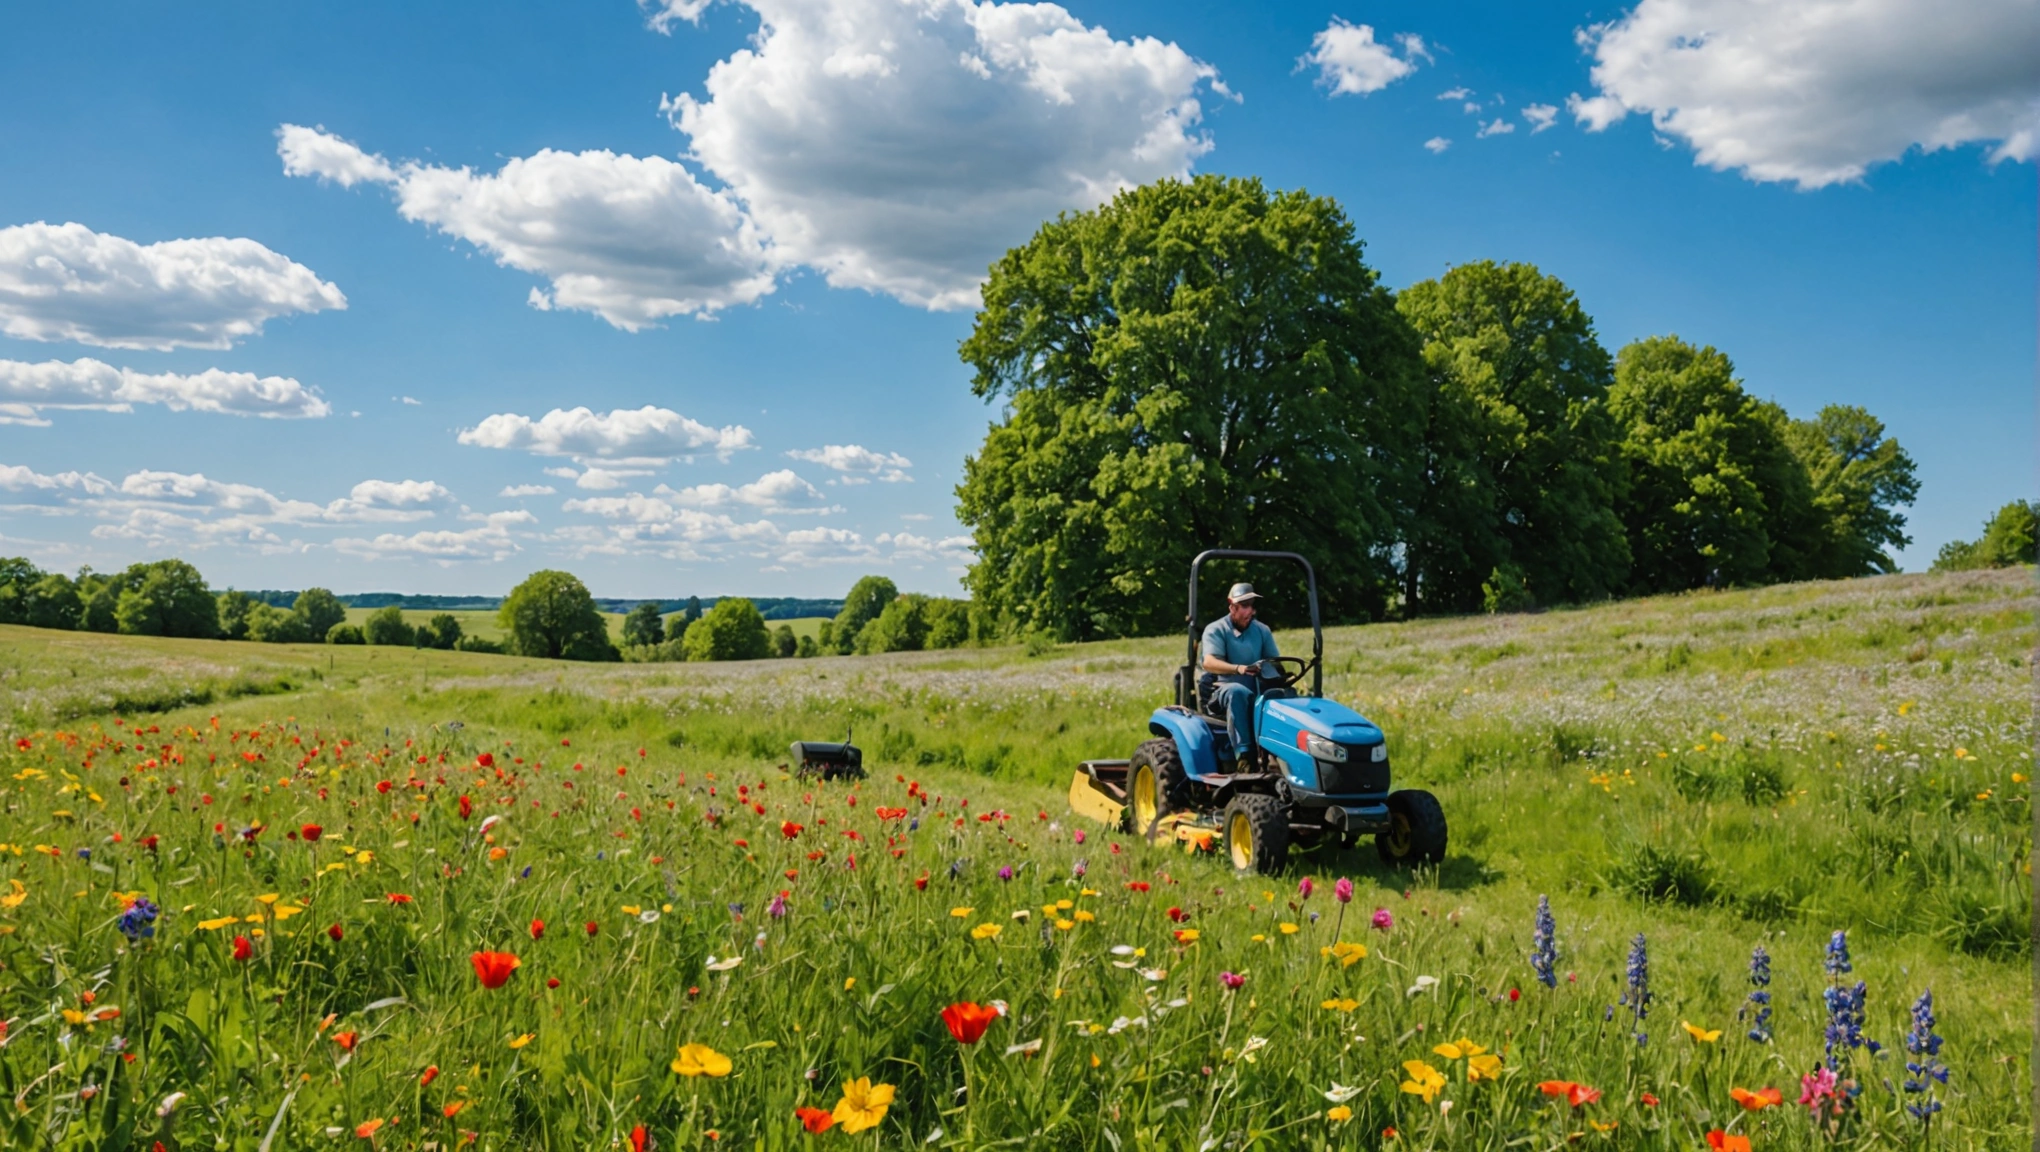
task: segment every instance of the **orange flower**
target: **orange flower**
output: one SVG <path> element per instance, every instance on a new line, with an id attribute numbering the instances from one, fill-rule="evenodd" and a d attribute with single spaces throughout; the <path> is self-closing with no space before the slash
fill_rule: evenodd
<path id="1" fill-rule="evenodd" d="M 340 1046 L 344 1051 L 351 1051 L 355 1048 L 358 1041 L 358 1033 L 352 1030 L 334 1033 L 331 1038 L 333 1042 Z"/>
<path id="2" fill-rule="evenodd" d="M 471 954 L 471 963 L 480 982 L 486 989 L 496 989 L 504 985 L 521 963 L 518 957 L 507 952 L 479 951 Z"/>
<path id="3" fill-rule="evenodd" d="M 974 1044 L 982 1038 L 990 1023 L 997 1019 L 1000 1014 L 997 1009 L 966 1001 L 950 1005 L 941 1012 L 941 1018 L 953 1037 L 961 1044 Z"/>
<path id="4" fill-rule="evenodd" d="M 1708 1146 L 1718 1152 L 1752 1152 L 1751 1142 L 1747 1136 L 1729 1134 L 1718 1129 L 1709 1131 L 1706 1135 Z"/>
<path id="5" fill-rule="evenodd" d="M 445 1105 L 442 1109 L 443 1116 L 450 1119 L 455 1116 L 466 1106 L 467 1101 L 462 1100 L 456 1100 Z"/>
<path id="6" fill-rule="evenodd" d="M 828 1131 L 835 1123 L 833 1112 L 811 1107 L 798 1107 L 796 1113 L 806 1131 L 812 1134 L 818 1134 Z"/>
<path id="7" fill-rule="evenodd" d="M 428 1067 L 421 1075 L 419 1082 L 420 1087 L 428 1086 L 436 1079 L 439 1074 L 439 1069 L 434 1065 Z"/>
<path id="8" fill-rule="evenodd" d="M 1564 1098 L 1574 1108 L 1598 1101 L 1601 1095 L 1599 1090 L 1570 1081 L 1555 1080 L 1542 1082 L 1537 1086 L 1545 1095 Z"/>
<path id="9" fill-rule="evenodd" d="M 356 1137 L 364 1139 L 371 1139 L 386 1122 L 380 1118 L 375 1118 L 363 1122 L 355 1127 L 354 1132 Z"/>
<path id="10" fill-rule="evenodd" d="M 1775 1087 L 1767 1087 L 1754 1092 L 1739 1087 L 1731 1088 L 1730 1097 L 1744 1109 L 1753 1112 L 1781 1104 L 1783 1099 L 1781 1090 Z"/>

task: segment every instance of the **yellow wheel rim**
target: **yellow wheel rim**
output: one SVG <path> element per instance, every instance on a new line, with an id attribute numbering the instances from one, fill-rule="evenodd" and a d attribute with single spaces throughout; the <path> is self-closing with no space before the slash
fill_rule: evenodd
<path id="1" fill-rule="evenodd" d="M 1132 790 L 1132 802 L 1134 821 L 1133 831 L 1139 835 L 1147 835 L 1158 817 L 1158 806 L 1156 796 L 1156 784 L 1152 768 L 1143 764 L 1135 771 Z"/>
<path id="2" fill-rule="evenodd" d="M 1413 835 L 1411 826 L 1407 816 L 1401 813 L 1394 813 L 1391 819 L 1391 825 L 1388 837 L 1388 845 L 1392 854 L 1397 857 L 1407 856 L 1411 852 L 1413 845 Z"/>
<path id="3" fill-rule="evenodd" d="M 1232 860 L 1237 871 L 1248 871 L 1252 869 L 1254 861 L 1253 831 L 1250 820 L 1243 811 L 1234 814 L 1228 824 L 1226 835 Z"/>

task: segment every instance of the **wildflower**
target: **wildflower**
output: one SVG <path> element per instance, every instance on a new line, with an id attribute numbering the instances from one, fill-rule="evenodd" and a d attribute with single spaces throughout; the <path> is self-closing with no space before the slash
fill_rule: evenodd
<path id="1" fill-rule="evenodd" d="M 1772 1037 L 1769 1022 L 1771 1014 L 1771 995 L 1767 988 L 1770 982 L 1770 956 L 1760 943 L 1754 947 L 1749 965 L 1751 990 L 1746 997 L 1746 1004 L 1738 1013 L 1739 1020 L 1747 1012 L 1752 1012 L 1752 1026 L 1747 1033 L 1748 1039 L 1760 1043 L 1768 1043 Z"/>
<path id="2" fill-rule="evenodd" d="M 1514 1003 L 1518 1002 L 1521 996 L 1521 992 L 1519 988 L 1511 987 L 1506 995 L 1510 1003 Z"/>
<path id="3" fill-rule="evenodd" d="M 1314 889 L 1314 883 L 1310 877 L 1304 877 L 1299 881 L 1298 888 L 1298 894 L 1300 899 L 1307 899 L 1311 896 Z"/>
<path id="4" fill-rule="evenodd" d="M 1530 961 L 1538 980 L 1548 988 L 1556 988 L 1555 966 L 1555 920 L 1551 912 L 1548 895 L 1540 895 L 1533 932 Z"/>
<path id="5" fill-rule="evenodd" d="M 1401 1092 L 1420 1096 L 1425 1104 L 1430 1104 L 1446 1084 L 1444 1075 L 1424 1061 L 1410 1060 L 1402 1064 L 1410 1078 L 1400 1084 Z"/>
<path id="6" fill-rule="evenodd" d="M 299 831 L 302 839 L 307 842 L 317 842 L 324 835 L 322 826 L 312 823 L 307 823 L 302 825 Z"/>
<path id="7" fill-rule="evenodd" d="M 788 891 L 782 890 L 776 894 L 768 904 L 767 911 L 768 916 L 774 919 L 784 918 L 788 913 Z"/>
<path id="8" fill-rule="evenodd" d="M 344 1051 L 352 1051 L 356 1046 L 358 1039 L 358 1032 L 351 1030 L 334 1033 L 330 1039 Z"/>
<path id="9" fill-rule="evenodd" d="M 1350 879 L 1340 878 L 1335 883 L 1333 887 L 1334 898 L 1341 904 L 1350 903 L 1353 896 L 1354 887 Z"/>
<path id="10" fill-rule="evenodd" d="M 1481 1054 L 1472 1056 L 1468 1059 L 1467 1076 L 1469 1083 L 1485 1080 L 1494 1080 L 1499 1078 L 1502 1062 L 1501 1057 L 1493 1054 Z"/>
<path id="11" fill-rule="evenodd" d="M 1868 1045 L 1873 1055 L 1879 1047 L 1874 1041 L 1866 1041 L 1861 1032 L 1866 994 L 1866 984 L 1859 980 L 1849 989 L 1836 984 L 1823 990 L 1823 997 L 1829 1012 L 1829 1022 L 1825 1030 L 1825 1052 L 1828 1068 L 1839 1070 L 1842 1051 Z"/>
<path id="12" fill-rule="evenodd" d="M 1564 1098 L 1573 1109 L 1598 1101 L 1601 1095 L 1599 1090 L 1571 1081 L 1556 1080 L 1542 1082 L 1537 1086 L 1544 1095 Z"/>
<path id="13" fill-rule="evenodd" d="M 983 940 L 997 937 L 1003 929 L 1002 925 L 987 922 L 979 924 L 971 930 L 972 939 Z"/>
<path id="14" fill-rule="evenodd" d="M 1647 1034 L 1640 1025 L 1647 1015 L 1649 1002 L 1652 998 L 1648 985 L 1648 959 L 1645 935 L 1639 931 L 1633 941 L 1626 968 L 1626 986 L 1619 1003 L 1631 1009 L 1633 1036 L 1641 1046 L 1647 1041 Z"/>
<path id="15" fill-rule="evenodd" d="M 389 903 L 399 905 L 407 905 L 414 902 L 413 897 L 407 894 L 401 893 L 387 893 L 386 898 Z"/>
<path id="16" fill-rule="evenodd" d="M 1014 876 L 1014 871 L 1010 865 L 1000 867 L 997 873 L 998 878 L 1002 881 L 1011 881 Z"/>
<path id="17" fill-rule="evenodd" d="M 1246 981 L 1244 976 L 1228 971 L 1219 973 L 1219 980 L 1224 987 L 1230 990 L 1236 990 L 1244 986 Z"/>
<path id="18" fill-rule="evenodd" d="M 1709 1147 L 1717 1152 L 1751 1152 L 1751 1143 L 1747 1136 L 1726 1133 L 1722 1130 L 1717 1129 L 1708 1131 L 1706 1138 Z"/>
<path id="19" fill-rule="evenodd" d="M 1653 1094 L 1647 1091 L 1640 1094 L 1639 1101 L 1646 1107 L 1656 1107 L 1660 1102 L 1658 1098 Z"/>
<path id="20" fill-rule="evenodd" d="M 1694 1025 L 1687 1021 L 1681 1020 L 1681 1028 L 1698 1043 L 1712 1043 L 1717 1042 L 1723 1031 L 1719 1029 L 1710 1030 Z"/>
<path id="21" fill-rule="evenodd" d="M 964 918 L 970 916 L 974 911 L 974 907 L 970 906 L 962 906 L 951 909 L 949 915 L 954 918 Z"/>
<path id="22" fill-rule="evenodd" d="M 1365 958 L 1368 954 L 1366 946 L 1355 943 L 1341 941 L 1329 946 L 1320 947 L 1320 956 L 1338 959 L 1342 967 L 1350 967 L 1359 960 Z"/>
<path id="23" fill-rule="evenodd" d="M 233 941 L 232 948 L 232 954 L 234 959 L 239 962 L 247 962 L 253 957 L 253 943 L 245 936 L 236 936 Z"/>
<path id="24" fill-rule="evenodd" d="M 881 1123 L 895 1095 L 895 1087 L 888 1084 L 872 1084 L 869 1078 L 859 1078 L 848 1082 L 843 1087 L 843 1096 L 833 1111 L 833 1119 L 842 1126 L 845 1133 L 853 1135 L 876 1126 Z"/>
<path id="25" fill-rule="evenodd" d="M 1802 1093 L 1796 1102 L 1807 1107 L 1817 1119 L 1825 1107 L 1839 1108 L 1839 1098 L 1837 1092 L 1837 1079 L 1834 1071 L 1829 1067 L 1817 1065 L 1814 1072 L 1802 1077 Z"/>
<path id="26" fill-rule="evenodd" d="M 1378 907 L 1371 916 L 1371 926 L 1377 930 L 1386 931 L 1392 929 L 1394 921 L 1392 913 L 1386 907 Z"/>
<path id="27" fill-rule="evenodd" d="M 154 922 L 158 917 L 160 910 L 147 896 L 137 896 L 125 906 L 117 921 L 118 928 L 132 942 L 137 942 L 141 939 L 155 936 Z"/>
<path id="28" fill-rule="evenodd" d="M 1731 1099 L 1745 1110 L 1755 1112 L 1782 1104 L 1782 1091 L 1774 1087 L 1769 1087 L 1753 1091 L 1734 1086 L 1730 1092 Z"/>
<path id="29" fill-rule="evenodd" d="M 535 1034 L 527 1032 L 519 1035 L 508 1042 L 508 1047 L 514 1050 L 519 1050 L 531 1043 L 535 1038 Z"/>
<path id="30" fill-rule="evenodd" d="M 439 1075 L 439 1070 L 435 1064 L 424 1070 L 419 1079 L 419 1085 L 421 1088 L 429 1086 Z"/>
<path id="31" fill-rule="evenodd" d="M 1349 998 L 1343 999 L 1329 999 L 1321 1002 L 1321 1008 L 1344 1013 L 1350 1013 L 1358 1007 L 1359 1001 Z"/>
<path id="32" fill-rule="evenodd" d="M 809 1134 L 821 1134 L 830 1129 L 836 1122 L 834 1115 L 826 1110 L 804 1106 L 795 1109 L 795 1114 Z"/>
<path id="33" fill-rule="evenodd" d="M 975 1044 L 982 1038 L 990 1023 L 998 1019 L 1000 1014 L 997 1009 L 965 1001 L 952 1004 L 941 1011 L 941 1019 L 956 1041 L 966 1045 Z"/>
<path id="34" fill-rule="evenodd" d="M 1284 935 L 1292 935 L 1300 931 L 1299 925 L 1291 922 L 1283 922 L 1278 925 L 1279 931 Z"/>
<path id="35" fill-rule="evenodd" d="M 371 1140 L 386 1122 L 380 1118 L 375 1118 L 361 1123 L 354 1128 L 354 1135 L 358 1138 Z"/>
<path id="36" fill-rule="evenodd" d="M 1334 1081 L 1330 1089 L 1322 1094 L 1326 1099 L 1335 1104 L 1342 1104 L 1356 1096 L 1364 1089 L 1364 1085 L 1354 1086 L 1343 1086 Z"/>
<path id="37" fill-rule="evenodd" d="M 632 1129 L 628 1137 L 632 1152 L 647 1152 L 649 1144 L 649 1134 L 643 1124 L 637 1124 Z"/>
<path id="38" fill-rule="evenodd" d="M 1430 992 L 1440 983 L 1436 977 L 1428 975 L 1420 975 L 1415 978 L 1414 983 L 1405 991 L 1406 998 Z"/>
<path id="39" fill-rule="evenodd" d="M 669 1065 L 674 1073 L 690 1078 L 704 1076 L 719 1078 L 727 1076 L 732 1070 L 732 1060 L 704 1044 L 690 1043 L 678 1047 L 676 1057 Z"/>
<path id="40" fill-rule="evenodd" d="M 530 922 L 529 931 L 531 938 L 535 941 L 541 939 L 544 933 L 546 927 L 545 922 L 541 919 L 535 918 Z"/>
<path id="41" fill-rule="evenodd" d="M 1194 944 L 1200 937 L 1200 931 L 1196 929 L 1180 929 L 1173 932 L 1176 941 L 1181 944 Z"/>
<path id="42" fill-rule="evenodd" d="M 326 933 L 330 939 L 336 942 L 341 941 L 344 936 L 344 930 L 341 924 L 336 922 L 328 927 Z"/>
<path id="43" fill-rule="evenodd" d="M 459 817 L 463 820 L 470 818 L 473 810 L 473 804 L 471 798 L 465 794 L 459 797 L 458 804 Z"/>
<path id="44" fill-rule="evenodd" d="M 1847 974 L 1853 971 L 1845 930 L 1835 930 L 1826 948 L 1824 967 L 1831 977 Z"/>
<path id="45" fill-rule="evenodd" d="M 1339 1105 L 1327 1110 L 1325 1115 L 1327 1120 L 1336 1123 L 1343 1123 L 1350 1120 L 1353 1114 L 1352 1109 L 1345 1105 Z"/>
<path id="46" fill-rule="evenodd" d="M 1190 916 L 1182 907 L 1173 906 L 1166 910 L 1166 914 L 1171 921 L 1179 923 L 1186 921 Z"/>
<path id="47" fill-rule="evenodd" d="M 1142 881 L 1130 881 L 1125 884 L 1126 890 L 1144 893 L 1150 891 L 1151 886 L 1148 882 Z"/>
<path id="48" fill-rule="evenodd" d="M 584 927 L 587 936 L 592 937 L 596 936 L 600 930 L 597 921 L 587 921 Z"/>
<path id="49" fill-rule="evenodd" d="M 803 825 L 790 821 L 786 821 L 781 824 L 780 829 L 782 836 L 789 841 L 797 838 L 803 830 Z"/>
<path id="50" fill-rule="evenodd" d="M 470 961 L 478 979 L 484 988 L 491 989 L 499 988 L 507 982 L 516 968 L 521 965 L 520 959 L 514 955 L 506 952 L 478 951 L 471 954 Z"/>
<path id="51" fill-rule="evenodd" d="M 1907 1111 L 1925 1124 L 1931 1122 L 1932 1115 L 1942 1109 L 1942 1103 L 1933 1097 L 1934 1082 L 1947 1083 L 1950 1070 L 1937 1059 L 1943 1040 L 1934 1031 L 1936 1024 L 1930 988 L 1918 998 L 1911 1011 L 1912 1025 L 1904 1041 L 1905 1049 L 1911 1058 L 1906 1062 L 1907 1079 L 1902 1083 L 1905 1093 L 1923 1095 L 1921 1102 L 1907 1105 Z"/>
<path id="52" fill-rule="evenodd" d="M 187 1093 L 180 1091 L 168 1093 L 159 1104 L 156 1110 L 156 1115 L 160 1118 L 168 1118 L 182 1101 L 187 1097 Z"/>

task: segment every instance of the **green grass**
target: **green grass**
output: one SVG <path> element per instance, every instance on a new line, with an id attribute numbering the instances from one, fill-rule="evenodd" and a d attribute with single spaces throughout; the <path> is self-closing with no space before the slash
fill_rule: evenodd
<path id="1" fill-rule="evenodd" d="M 845 1079 L 867 1075 L 899 1089 L 876 1139 L 888 1146 L 1088 1148 L 1374 1147 L 1390 1125 L 1408 1148 L 1691 1148 L 1723 1125 L 1767 1148 L 1925 1146 L 1902 1106 L 1903 1052 L 1846 1060 L 1864 1090 L 1830 1139 L 1792 1102 L 1823 1045 L 1823 945 L 1844 928 L 1868 994 L 1864 1032 L 1896 1050 L 1912 998 L 1932 987 L 1951 1074 L 1933 1147 L 2031 1147 L 2031 569 L 1697 594 L 1571 611 L 1334 629 L 1327 637 L 1327 690 L 1383 724 L 1401 784 L 1437 791 L 1453 827 L 1447 863 L 1413 875 L 1385 869 L 1369 850 L 1299 854 L 1284 877 L 1235 879 L 1219 860 L 1152 848 L 1072 822 L 1061 797 L 1075 760 L 1129 754 L 1180 655 L 1180 638 L 1067 647 L 1033 658 L 1011 648 L 725 665 L 566 665 L 465 653 L 173 641 L 0 629 L 0 702 L 12 717 L 1 872 L 24 897 L 0 915 L 0 1081 L 18 1106 L 0 1111 L 0 1147 L 225 1147 L 354 1145 L 510 1148 L 606 1148 L 643 1123 L 662 1147 L 790 1147 L 873 1140 L 800 1133 L 795 1106 L 834 1107 Z M 780 773 L 786 743 L 854 728 L 874 776 L 858 788 L 806 786 Z M 1774 958 L 1772 1045 L 1743 1038 L 1746 961 L 1760 942 Z M 1635 934 L 1647 937 L 1652 1001 L 1641 1046 L 1615 1005 Z M 938 1022 L 940 1007 L 961 998 L 1009 1004 L 981 1045 L 961 1049 Z M 1558 915 L 1558 987 L 1543 989 L 1524 961 L 1539 893 Z M 156 938 L 131 948 L 116 929 L 114 893 L 140 891 L 166 908 Z M 1432 1047 L 1465 1036 L 1504 1055 L 1499 1080 L 1474 1084 Z M 666 1065 L 684 1043 L 707 1043 L 735 1064 L 724 1079 L 677 1077 Z M 466 958 L 483 947 L 517 952 L 524 965 L 503 989 L 480 989 Z M 1398 1088 L 1412 1059 L 1445 1071 L 1450 1114 Z M 1593 1084 L 1603 1098 L 1573 1113 L 1535 1087 L 1554 1078 Z M 1782 1087 L 1786 1106 L 1744 1115 L 1729 1088 Z M 208 918 L 260 915 L 267 893 L 302 913 L 206 930 Z M 1332 1084 L 1355 1086 L 1349 1122 L 1326 1119 Z M 1319 956 L 1336 939 L 1368 946 L 1351 968 Z M 89 1025 L 62 1016 L 110 1005 L 122 1015 Z M 1358 886 L 1350 907 L 1328 898 L 1341 875 Z M 308 821 L 326 830 L 316 846 L 287 835 Z M 918 830 L 874 812 L 905 806 Z M 395 1119 L 365 1142 L 353 1126 Z M 1698 1043 L 1680 1021 L 1723 1033 Z"/>
<path id="2" fill-rule="evenodd" d="M 446 613 L 455 617 L 460 622 L 464 635 L 499 641 L 504 637 L 497 612 L 457 610 Z M 796 636 L 818 634 L 820 626 L 827 618 L 818 617 L 768 621 L 768 627 L 775 629 L 782 624 L 791 625 Z M 415 628 L 423 625 L 442 612 L 435 610 L 417 610 L 403 609 L 402 613 L 406 622 Z M 623 638 L 622 630 L 624 613 L 603 613 L 612 640 L 620 645 Z M 375 609 L 349 608 L 345 621 L 359 626 Z"/>

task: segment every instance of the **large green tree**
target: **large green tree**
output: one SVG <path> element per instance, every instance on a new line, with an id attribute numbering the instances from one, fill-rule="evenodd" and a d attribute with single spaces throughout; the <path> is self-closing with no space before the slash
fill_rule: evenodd
<path id="1" fill-rule="evenodd" d="M 320 587 L 304 589 L 294 600 L 291 611 L 301 618 L 308 636 L 315 640 L 324 638 L 335 625 L 346 621 L 347 607 L 330 590 Z"/>
<path id="2" fill-rule="evenodd" d="M 214 638 L 219 635 L 218 604 L 199 571 L 187 562 L 171 559 L 131 566 L 108 585 L 119 590 L 114 594 L 114 625 L 122 633 L 194 638 Z"/>
<path id="3" fill-rule="evenodd" d="M 1394 584 L 1394 551 L 1416 481 L 1414 445 L 1422 424 L 1421 369 L 1413 336 L 1363 255 L 1352 226 L 1335 202 L 1299 191 L 1271 193 L 1255 180 L 1203 176 L 1127 190 L 1097 210 L 1057 218 L 993 266 L 973 332 L 960 348 L 979 397 L 1006 405 L 958 487 L 960 519 L 972 529 L 978 559 L 966 579 L 977 605 L 1001 631 L 1039 631 L 1073 639 L 1164 632 L 1180 625 L 1187 561 L 1206 547 L 1292 549 L 1315 560 L 1327 617 L 1358 620 L 1380 613 Z"/>
<path id="4" fill-rule="evenodd" d="M 685 656 L 688 661 L 713 661 L 763 659 L 773 654 L 772 639 L 762 616 L 750 599 L 725 597 L 720 599 L 700 618 L 687 627 L 683 641 Z"/>
<path id="5" fill-rule="evenodd" d="M 891 579 L 881 576 L 869 575 L 859 579 L 845 596 L 843 606 L 824 634 L 824 644 L 839 653 L 847 654 L 856 650 L 859 635 L 866 624 L 878 617 L 883 610 L 899 596 L 897 585 Z"/>
<path id="6" fill-rule="evenodd" d="M 623 641 L 626 645 L 639 646 L 655 646 L 666 641 L 665 628 L 660 605 L 656 602 L 647 601 L 636 605 L 625 617 L 622 628 Z"/>
<path id="7" fill-rule="evenodd" d="M 1541 602 L 1575 602 L 1606 597 L 1623 589 L 1629 563 L 1628 544 L 1614 507 L 1626 477 L 1606 401 L 1613 365 L 1576 297 L 1562 282 L 1527 264 L 1480 262 L 1459 266 L 1401 292 L 1397 308 L 1423 340 L 1422 357 L 1430 384 L 1422 443 L 1424 482 L 1409 528 L 1402 577 L 1407 611 L 1463 611 L 1483 605 L 1483 584 L 1519 587 Z"/>
<path id="8" fill-rule="evenodd" d="M 535 573 L 515 588 L 499 608 L 499 618 L 512 653 L 525 656 L 592 661 L 612 661 L 621 658 L 608 636 L 607 623 L 584 584 L 571 574 L 556 570 L 543 570 Z"/>
<path id="9" fill-rule="evenodd" d="M 1952 541 L 1941 548 L 1933 565 L 1934 571 L 1953 571 L 2035 564 L 2040 558 L 2040 520 L 2040 503 L 2015 500 L 2001 507 L 1986 523 L 1982 536 L 1974 541 Z"/>
<path id="10" fill-rule="evenodd" d="M 1812 490 L 1812 512 L 1818 524 L 1818 542 L 1808 559 L 1806 575 L 1819 578 L 1843 578 L 1897 571 L 1897 563 L 1891 552 L 1905 548 L 1911 541 L 1904 531 L 1907 519 L 1895 509 L 1911 504 L 1919 494 L 1914 462 L 1896 440 L 1885 435 L 1885 426 L 1862 407 L 1828 405 L 1813 420 L 1792 422 L 1786 441 L 1807 471 Z"/>

